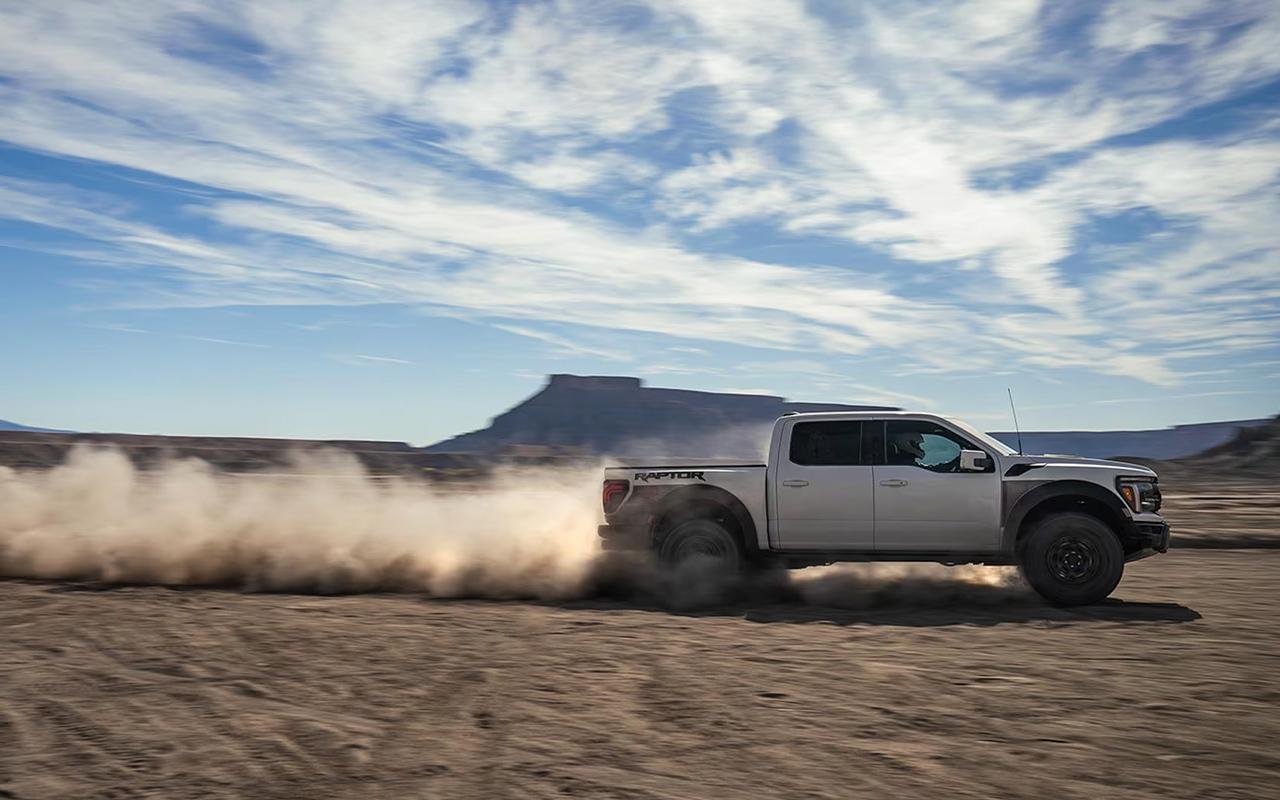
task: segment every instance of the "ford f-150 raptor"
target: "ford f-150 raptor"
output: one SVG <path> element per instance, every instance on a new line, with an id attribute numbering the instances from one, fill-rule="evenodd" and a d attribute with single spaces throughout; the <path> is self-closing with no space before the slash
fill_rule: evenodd
<path id="1" fill-rule="evenodd" d="M 727 569 L 761 566 L 805 567 L 844 561 L 917 561 L 1019 565 L 1030 585 L 1049 601 L 1061 605 L 1091 604 L 1106 598 L 1120 581 L 1125 563 L 1168 550 L 1169 528 L 1159 513 L 1161 498 L 1156 472 L 1135 464 L 1067 456 L 1022 454 L 964 423 L 933 414 L 902 412 L 837 412 L 786 415 L 774 424 L 767 464 L 675 464 L 608 467 L 601 494 L 606 523 L 598 528 L 605 550 L 652 550 L 664 563 L 675 564 L 694 557 L 717 560 Z"/>

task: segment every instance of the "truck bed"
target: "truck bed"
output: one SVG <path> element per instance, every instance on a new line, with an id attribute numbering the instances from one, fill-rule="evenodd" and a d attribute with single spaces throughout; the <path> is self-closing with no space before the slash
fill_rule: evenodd
<path id="1" fill-rule="evenodd" d="M 766 463 L 746 463 L 704 459 L 696 461 L 660 463 L 656 460 L 606 467 L 604 476 L 607 481 L 627 481 L 627 494 L 619 514 L 606 514 L 606 522 L 616 526 L 634 525 L 650 519 L 652 510 L 660 508 L 669 494 L 693 491 L 718 490 L 740 502 L 755 530 L 757 545 L 761 550 L 769 550 L 765 478 L 768 467 Z"/>
<path id="2" fill-rule="evenodd" d="M 698 462 L 674 461 L 663 463 L 650 462 L 642 464 L 626 462 L 607 466 L 605 470 L 614 469 L 649 470 L 685 470 L 708 469 L 739 469 L 764 468 L 768 465 L 764 463 L 743 463 L 727 461 L 723 462 L 707 460 Z"/>

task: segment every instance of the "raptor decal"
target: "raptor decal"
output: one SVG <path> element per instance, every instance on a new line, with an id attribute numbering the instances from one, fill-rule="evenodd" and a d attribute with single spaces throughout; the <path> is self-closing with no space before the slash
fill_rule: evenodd
<path id="1" fill-rule="evenodd" d="M 700 471 L 667 471 L 665 472 L 640 472 L 634 473 L 634 479 L 636 482 L 645 483 L 656 480 L 692 480 L 705 481 L 704 472 Z"/>

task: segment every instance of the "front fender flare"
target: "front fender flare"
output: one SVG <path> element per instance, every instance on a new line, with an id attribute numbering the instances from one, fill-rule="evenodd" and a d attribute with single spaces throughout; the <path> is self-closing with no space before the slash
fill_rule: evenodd
<path id="1" fill-rule="evenodd" d="M 1045 483 L 1021 496 L 1008 512 L 1002 531 L 1001 545 L 1004 552 L 1014 553 L 1019 531 L 1025 519 L 1039 506 L 1048 501 L 1063 497 L 1086 497 L 1100 502 L 1115 514 L 1121 525 L 1129 518 L 1123 501 L 1117 494 L 1098 484 L 1081 480 L 1063 479 Z M 1117 535 L 1123 531 L 1117 530 Z"/>

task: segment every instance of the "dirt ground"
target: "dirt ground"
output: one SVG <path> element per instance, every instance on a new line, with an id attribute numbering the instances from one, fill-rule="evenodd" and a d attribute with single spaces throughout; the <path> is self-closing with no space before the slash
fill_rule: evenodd
<path id="1" fill-rule="evenodd" d="M 1172 481 L 1165 493 L 1162 514 L 1170 521 L 1175 545 L 1185 547 L 1280 547 L 1280 527 L 1276 523 L 1280 505 L 1280 492 L 1275 481 L 1260 482 L 1255 480 L 1228 484 L 1209 484 Z"/>
<path id="2" fill-rule="evenodd" d="M 764 797 L 1273 797 L 1280 782 L 1280 621 L 1280 550 L 1186 550 L 1132 564 L 1112 603 L 1074 612 L 1046 608 L 1019 591 L 1004 600 L 921 607 L 909 594 L 862 612 L 801 604 L 740 603 L 681 614 L 598 600 L 561 604 L 426 600 L 411 595 L 312 596 L 8 581 L 0 585 L 0 798 L 267 797 L 610 797 L 643 798 Z"/>

